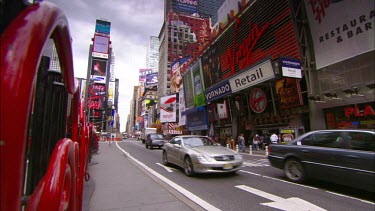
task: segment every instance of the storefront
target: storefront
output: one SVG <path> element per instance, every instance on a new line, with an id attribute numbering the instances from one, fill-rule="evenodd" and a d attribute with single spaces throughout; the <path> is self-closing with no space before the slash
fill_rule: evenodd
<path id="1" fill-rule="evenodd" d="M 374 110 L 375 106 L 375 102 L 367 102 L 369 103 L 354 104 L 343 106 L 325 109 L 324 111 L 326 120 L 327 129 L 375 129 L 375 114 Z"/>

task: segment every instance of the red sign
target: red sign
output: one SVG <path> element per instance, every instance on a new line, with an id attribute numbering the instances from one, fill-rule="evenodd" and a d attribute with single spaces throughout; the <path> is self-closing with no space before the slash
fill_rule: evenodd
<path id="1" fill-rule="evenodd" d="M 254 88 L 251 92 L 250 97 L 250 105 L 253 111 L 257 113 L 261 113 L 265 110 L 266 106 L 267 99 L 265 94 L 262 90 L 258 88 Z"/>
<path id="2" fill-rule="evenodd" d="M 358 107 L 358 106 L 351 107 L 345 108 L 345 117 L 350 118 L 348 117 L 354 116 L 358 117 L 365 116 L 374 116 L 375 114 L 375 113 L 373 109 L 370 105 L 365 105 L 365 106 L 363 110 L 364 111 L 360 111 Z"/>

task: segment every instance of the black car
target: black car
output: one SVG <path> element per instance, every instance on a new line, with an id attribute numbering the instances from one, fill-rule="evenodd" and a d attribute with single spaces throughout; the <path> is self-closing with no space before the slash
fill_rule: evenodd
<path id="1" fill-rule="evenodd" d="M 146 136 L 145 144 L 146 148 L 150 147 L 150 149 L 154 149 L 152 148 L 157 147 L 160 149 L 165 144 L 165 140 L 163 136 L 163 135 L 155 133 L 151 133 Z"/>
<path id="2" fill-rule="evenodd" d="M 289 181 L 300 183 L 304 182 L 308 178 L 312 178 L 366 190 L 368 191 L 375 192 L 375 132 L 364 130 L 320 130 L 307 133 L 299 137 L 287 144 L 276 144 L 270 146 L 268 158 L 272 166 L 283 169 L 286 177 Z"/>

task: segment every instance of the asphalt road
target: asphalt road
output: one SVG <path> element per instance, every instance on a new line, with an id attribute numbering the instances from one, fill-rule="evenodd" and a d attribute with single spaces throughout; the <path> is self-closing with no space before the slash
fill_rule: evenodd
<path id="1" fill-rule="evenodd" d="M 252 155 L 244 154 L 244 158 L 245 162 L 243 168 L 234 175 L 220 174 L 199 175 L 194 177 L 186 177 L 182 169 L 176 166 L 168 167 L 162 165 L 162 150 L 158 149 L 146 149 L 144 144 L 134 139 L 127 139 L 122 142 L 118 142 L 119 147 L 141 163 L 161 175 L 162 179 L 170 183 L 177 184 L 176 190 L 180 188 L 187 191 L 192 200 L 202 201 L 219 210 L 329 210 L 337 210 L 341 211 L 350 210 L 375 210 L 375 200 L 374 193 L 370 193 L 337 185 L 313 181 L 303 185 L 291 183 L 286 181 L 281 170 L 271 167 L 268 162 L 266 156 Z M 124 153 L 119 149 L 119 153 Z"/>

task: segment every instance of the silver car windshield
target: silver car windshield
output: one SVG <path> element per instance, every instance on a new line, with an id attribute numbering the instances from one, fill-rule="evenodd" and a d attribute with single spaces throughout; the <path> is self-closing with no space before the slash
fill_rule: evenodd
<path id="1" fill-rule="evenodd" d="M 186 137 L 188 138 L 183 138 L 183 142 L 186 147 L 191 147 L 208 146 L 213 146 L 214 144 L 214 142 L 207 138 L 201 137 Z"/>

